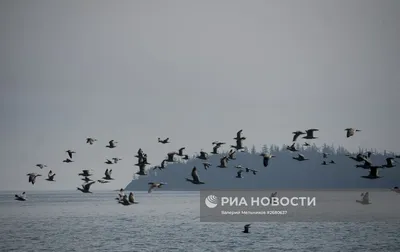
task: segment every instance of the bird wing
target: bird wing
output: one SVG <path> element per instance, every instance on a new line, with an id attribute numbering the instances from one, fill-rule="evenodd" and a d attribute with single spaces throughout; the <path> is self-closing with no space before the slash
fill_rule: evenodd
<path id="1" fill-rule="evenodd" d="M 191 173 L 193 180 L 193 181 L 198 182 L 199 182 L 199 177 L 196 171 L 192 171 L 192 175 Z"/>
<path id="2" fill-rule="evenodd" d="M 264 167 L 267 167 L 269 162 L 269 159 L 265 157 L 264 156 L 263 163 Z"/>

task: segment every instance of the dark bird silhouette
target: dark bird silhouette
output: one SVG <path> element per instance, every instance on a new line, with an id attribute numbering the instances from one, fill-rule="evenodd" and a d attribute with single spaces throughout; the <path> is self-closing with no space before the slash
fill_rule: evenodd
<path id="1" fill-rule="evenodd" d="M 310 160 L 306 158 L 305 159 L 304 155 L 300 154 L 298 154 L 298 157 L 291 157 L 296 160 L 301 161 Z"/>
<path id="2" fill-rule="evenodd" d="M 150 185 L 149 190 L 148 188 L 148 193 L 150 193 L 154 190 L 153 189 L 157 188 L 161 188 L 164 184 L 165 185 L 167 184 L 163 182 L 156 183 L 152 182 L 147 183 Z"/>
<path id="3" fill-rule="evenodd" d="M 246 138 L 241 136 L 243 129 L 242 129 L 237 132 L 237 136 L 234 138 L 232 139 L 239 140 L 245 140 Z"/>
<path id="4" fill-rule="evenodd" d="M 89 178 L 90 177 L 85 176 L 85 177 L 80 180 L 82 180 L 86 182 L 87 183 L 91 181 L 94 181 Z"/>
<path id="5" fill-rule="evenodd" d="M 77 190 L 79 190 L 83 193 L 93 193 L 90 190 L 91 185 L 95 183 L 95 181 L 92 181 L 88 183 L 82 185 L 82 188 L 77 187 Z"/>
<path id="6" fill-rule="evenodd" d="M 237 173 L 236 179 L 237 178 L 243 178 L 242 174 L 243 170 L 239 170 Z"/>
<path id="7" fill-rule="evenodd" d="M 203 162 L 202 164 L 203 164 L 205 170 L 207 170 L 211 165 L 211 164 L 207 162 Z"/>
<path id="8" fill-rule="evenodd" d="M 228 157 L 225 156 L 221 158 L 220 161 L 220 165 L 216 167 L 223 168 L 227 168 L 227 163 Z"/>
<path id="9" fill-rule="evenodd" d="M 238 151 L 243 150 L 244 148 L 242 141 L 244 139 L 237 139 L 236 141 L 236 145 L 231 145 L 231 148 L 233 148 L 237 150 Z"/>
<path id="10" fill-rule="evenodd" d="M 286 147 L 286 149 L 292 152 L 297 152 L 298 150 L 297 148 L 296 150 L 295 143 L 294 143 L 291 145 Z"/>
<path id="11" fill-rule="evenodd" d="M 40 168 L 40 169 L 44 169 L 42 168 L 47 167 L 47 165 L 43 164 L 37 164 L 36 166 Z"/>
<path id="12" fill-rule="evenodd" d="M 138 175 L 144 176 L 148 174 L 145 172 L 145 168 L 146 164 L 145 163 L 141 163 L 140 165 L 139 163 L 139 171 L 135 173 Z"/>
<path id="13" fill-rule="evenodd" d="M 15 200 L 22 201 L 26 201 L 26 195 L 24 191 L 21 195 L 19 195 L 15 194 Z"/>
<path id="14" fill-rule="evenodd" d="M 331 160 L 330 163 L 332 164 L 336 164 L 334 160 Z"/>
<path id="15" fill-rule="evenodd" d="M 253 174 L 253 175 L 257 175 L 255 174 L 259 171 L 253 169 L 245 168 L 245 169 L 247 173 L 251 171 Z"/>
<path id="16" fill-rule="evenodd" d="M 321 165 L 329 165 L 325 162 L 327 161 L 323 161 Z"/>
<path id="17" fill-rule="evenodd" d="M 184 156 L 183 151 L 184 149 L 185 151 L 185 147 L 183 147 L 179 149 L 177 155 L 180 156 Z"/>
<path id="18" fill-rule="evenodd" d="M 348 138 L 354 135 L 356 131 L 357 132 L 359 132 L 362 130 L 351 128 L 347 128 L 345 129 L 346 133 L 346 137 Z"/>
<path id="19" fill-rule="evenodd" d="M 113 164 L 115 164 L 110 160 L 108 159 L 107 158 L 105 163 L 110 165 Z"/>
<path id="20" fill-rule="evenodd" d="M 119 143 L 114 140 L 110 140 L 108 145 L 105 146 L 108 148 L 116 148 L 116 144 Z"/>
<path id="21" fill-rule="evenodd" d="M 218 150 L 221 146 L 225 144 L 224 142 L 213 142 L 212 144 L 214 145 L 213 149 L 211 153 L 214 154 L 219 154 L 218 151 Z"/>
<path id="22" fill-rule="evenodd" d="M 228 154 L 228 160 L 235 160 L 236 158 L 235 159 L 234 155 L 236 152 L 236 151 L 231 149 Z"/>
<path id="23" fill-rule="evenodd" d="M 78 174 L 80 176 L 89 177 L 93 175 L 93 174 L 90 173 L 89 170 L 82 170 L 82 172 Z"/>
<path id="24" fill-rule="evenodd" d="M 200 155 L 196 157 L 196 158 L 204 160 L 208 160 L 208 154 L 206 152 L 202 151 L 200 151 Z"/>
<path id="25" fill-rule="evenodd" d="M 175 162 L 174 157 L 174 156 L 179 153 L 175 152 L 169 152 L 167 155 L 167 162 Z"/>
<path id="26" fill-rule="evenodd" d="M 77 152 L 70 150 L 65 151 L 68 153 L 70 159 L 72 159 L 72 154 L 75 154 Z"/>
<path id="27" fill-rule="evenodd" d="M 276 156 L 273 155 L 264 153 L 259 155 L 263 157 L 263 163 L 264 167 L 267 167 L 269 163 L 269 160 L 274 157 Z"/>
<path id="28" fill-rule="evenodd" d="M 36 178 L 39 176 L 43 176 L 40 174 L 34 173 L 30 173 L 26 175 L 29 176 L 29 183 L 33 183 L 31 184 L 34 185 L 36 181 Z"/>
<path id="29" fill-rule="evenodd" d="M 63 161 L 63 162 L 68 163 L 75 162 L 68 158 L 64 160 Z"/>
<path id="30" fill-rule="evenodd" d="M 48 178 L 45 179 L 48 181 L 55 181 L 54 178 L 56 174 L 54 173 L 50 170 L 48 174 Z"/>
<path id="31" fill-rule="evenodd" d="M 102 180 L 98 180 L 96 181 L 103 184 L 108 183 L 111 181 L 104 180 L 100 179 Z"/>
<path id="32" fill-rule="evenodd" d="M 318 138 L 314 136 L 314 132 L 319 131 L 319 129 L 309 129 L 307 130 L 306 131 L 306 136 L 303 137 L 303 139 L 316 139 Z"/>
<path id="33" fill-rule="evenodd" d="M 104 174 L 106 175 L 102 178 L 105 180 L 115 180 L 111 177 L 112 171 L 112 169 L 108 170 L 107 168 Z"/>
<path id="34" fill-rule="evenodd" d="M 186 178 L 186 181 L 188 181 L 194 184 L 204 184 L 204 182 L 200 181 L 199 176 L 198 176 L 196 167 L 193 167 L 191 174 L 192 178 L 193 179 Z"/>
<path id="35" fill-rule="evenodd" d="M 115 164 L 122 160 L 123 159 L 115 157 L 113 158 L 112 159 L 114 163 Z"/>
<path id="36" fill-rule="evenodd" d="M 388 158 L 386 158 L 386 164 L 385 164 L 381 167 L 387 168 L 391 168 L 397 166 L 395 165 L 394 164 L 394 158 L 390 157 Z"/>
<path id="37" fill-rule="evenodd" d="M 155 166 L 153 169 L 153 170 L 158 169 L 163 170 L 161 169 L 165 169 L 165 164 L 167 161 L 167 159 L 164 159 L 161 163 L 161 165 L 159 166 Z"/>
<path id="38" fill-rule="evenodd" d="M 162 138 L 158 138 L 158 142 L 162 144 L 165 144 L 170 143 L 169 140 L 169 138 L 167 138 L 163 140 L 160 139 Z"/>
<path id="39" fill-rule="evenodd" d="M 244 230 L 241 232 L 245 233 L 249 233 L 249 229 L 251 225 L 252 224 L 247 224 L 244 226 Z"/>
<path id="40" fill-rule="evenodd" d="M 91 138 L 86 138 L 86 143 L 91 144 L 89 145 L 93 145 L 96 140 L 97 142 L 97 139 Z"/>
<path id="41" fill-rule="evenodd" d="M 138 159 L 143 158 L 144 151 L 143 153 L 143 151 L 140 147 L 137 153 L 138 154 L 134 156 L 138 158 L 140 158 Z"/>
<path id="42" fill-rule="evenodd" d="M 364 157 L 363 156 L 364 162 L 364 164 L 360 165 L 356 165 L 357 168 L 369 169 L 369 175 L 365 176 L 361 176 L 362 178 L 371 179 L 377 179 L 381 177 L 378 174 L 378 169 L 380 168 L 384 168 L 381 166 L 377 166 L 373 165 L 371 161 L 368 159 Z"/>
<path id="43" fill-rule="evenodd" d="M 295 142 L 300 135 L 307 134 L 305 132 L 301 131 L 296 131 L 291 133 L 294 134 L 292 141 Z"/>

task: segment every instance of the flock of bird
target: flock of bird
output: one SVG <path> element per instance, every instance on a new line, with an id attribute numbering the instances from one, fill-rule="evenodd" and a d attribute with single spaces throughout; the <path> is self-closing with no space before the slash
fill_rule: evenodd
<path id="1" fill-rule="evenodd" d="M 378 174 L 378 169 L 395 167 L 394 162 L 394 158 L 400 158 L 400 156 L 388 157 L 386 160 L 386 164 L 380 165 L 373 164 L 370 158 L 373 153 L 369 152 L 365 154 L 360 153 L 356 156 L 346 155 L 355 161 L 362 164 L 357 164 L 356 167 L 370 170 L 369 174 L 361 177 L 369 179 L 376 179 L 381 177 Z M 97 182 L 102 184 L 112 182 L 112 169 L 106 169 L 102 179 L 93 180 L 90 178 L 93 174 L 88 170 L 83 170 L 78 174 L 85 183 L 80 187 L 76 188 L 83 193 L 92 193 L 90 190 L 91 186 Z M 236 135 L 235 139 L 235 145 L 230 145 L 231 149 L 228 153 L 220 158 L 220 163 L 215 167 L 222 168 L 228 168 L 228 164 L 230 160 L 235 160 L 235 153 L 244 151 L 243 141 L 247 139 L 242 134 L 243 130 L 239 130 Z M 293 132 L 292 144 L 286 147 L 287 150 L 293 153 L 300 151 L 295 147 L 296 142 L 301 135 L 305 135 L 301 138 L 308 140 L 318 139 L 314 134 L 320 129 L 309 129 L 304 131 L 297 131 Z M 175 156 L 179 156 L 184 160 L 189 160 L 189 155 L 184 153 L 185 147 L 181 147 L 178 151 L 169 152 L 166 157 L 159 166 L 152 167 L 153 170 L 157 169 L 162 170 L 167 168 L 167 164 L 176 162 Z M 205 171 L 213 165 L 208 162 L 210 154 L 214 155 L 220 154 L 218 150 L 227 143 L 218 141 L 214 141 L 212 151 L 208 153 L 202 150 L 196 158 L 204 161 L 203 164 Z M 135 174 L 142 176 L 147 176 L 146 166 L 150 164 L 147 159 L 147 154 L 140 148 L 135 156 L 139 161 L 134 165 L 139 167 L 139 171 Z M 129 194 L 129 198 L 123 193 L 123 189 L 121 189 L 117 199 L 122 205 L 129 205 L 135 203 L 133 193 Z M 200 179 L 197 168 L 193 166 L 190 178 L 189 176 L 185 181 L 198 185 L 205 184 Z M 242 178 L 242 172 L 252 172 L 255 176 L 258 171 L 253 169 L 245 168 L 240 165 L 236 165 L 237 171 L 237 178 Z M 276 157 L 268 153 L 261 153 L 262 165 L 266 168 L 269 164 L 271 159 Z M 155 189 L 168 184 L 165 182 L 149 182 L 148 192 L 150 193 Z M 27 174 L 29 177 L 29 183 L 35 184 L 37 178 L 43 175 L 33 172 Z M 76 152 L 72 150 L 67 150 L 68 157 L 62 162 L 67 163 L 74 162 L 73 157 Z M 347 139 L 356 133 L 362 130 L 351 128 L 345 129 Z M 123 159 L 116 157 L 110 159 L 106 159 L 105 163 L 109 165 L 115 164 Z M 56 174 L 51 170 L 49 170 L 46 180 L 54 183 Z M 300 162 L 310 160 L 300 153 L 296 156 L 291 157 Z M 105 147 L 112 149 L 117 147 L 118 142 L 111 139 Z M 86 139 L 86 144 L 92 145 L 99 140 L 90 137 Z M 158 138 L 158 143 L 163 144 L 171 143 L 169 138 L 164 139 Z M 15 195 L 17 200 L 26 200 L 25 193 L 19 195 Z M 38 168 L 43 169 L 48 166 L 44 164 L 36 164 Z M 328 157 L 328 153 L 322 153 L 324 160 Z M 327 161 L 323 161 L 321 165 L 328 165 Z M 311 146 L 306 141 L 303 146 Z M 330 160 L 329 164 L 335 164 L 334 160 Z"/>

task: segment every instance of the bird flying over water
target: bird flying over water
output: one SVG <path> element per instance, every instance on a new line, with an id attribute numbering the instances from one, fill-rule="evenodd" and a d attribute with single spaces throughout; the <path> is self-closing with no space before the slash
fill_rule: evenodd
<path id="1" fill-rule="evenodd" d="M 95 181 L 93 181 L 82 185 L 82 188 L 77 187 L 77 190 L 79 190 L 83 193 L 92 193 L 90 190 L 91 185 L 95 183 Z"/>
<path id="2" fill-rule="evenodd" d="M 286 149 L 292 152 L 297 152 L 298 150 L 297 148 L 296 150 L 295 144 L 294 142 L 291 146 L 287 146 Z"/>
<path id="3" fill-rule="evenodd" d="M 247 224 L 244 226 L 244 230 L 241 232 L 245 233 L 249 233 L 249 229 L 251 225 L 252 224 Z"/>
<path id="4" fill-rule="evenodd" d="M 208 160 L 208 154 L 206 152 L 202 151 L 200 151 L 200 155 L 196 157 L 199 159 L 206 160 Z"/>

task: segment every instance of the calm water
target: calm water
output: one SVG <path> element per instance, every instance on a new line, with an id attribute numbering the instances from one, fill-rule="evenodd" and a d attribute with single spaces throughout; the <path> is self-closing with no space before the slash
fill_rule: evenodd
<path id="1" fill-rule="evenodd" d="M 15 251 L 55 251 L 59 252 L 84 251 L 119 251 L 249 251 L 341 251 L 363 251 L 399 252 L 400 248 L 399 223 L 369 223 L 363 224 L 345 223 L 252 223 L 251 234 L 242 234 L 243 223 L 201 223 L 199 219 L 199 192 L 156 192 L 149 194 L 142 192 L 135 193 L 136 199 L 140 204 L 128 206 L 117 204 L 115 198 L 117 192 L 96 192 L 92 194 L 85 194 L 75 191 L 67 192 L 27 192 L 28 202 L 15 202 L 13 193 L 0 193 L 0 251 L 8 252 Z"/>

